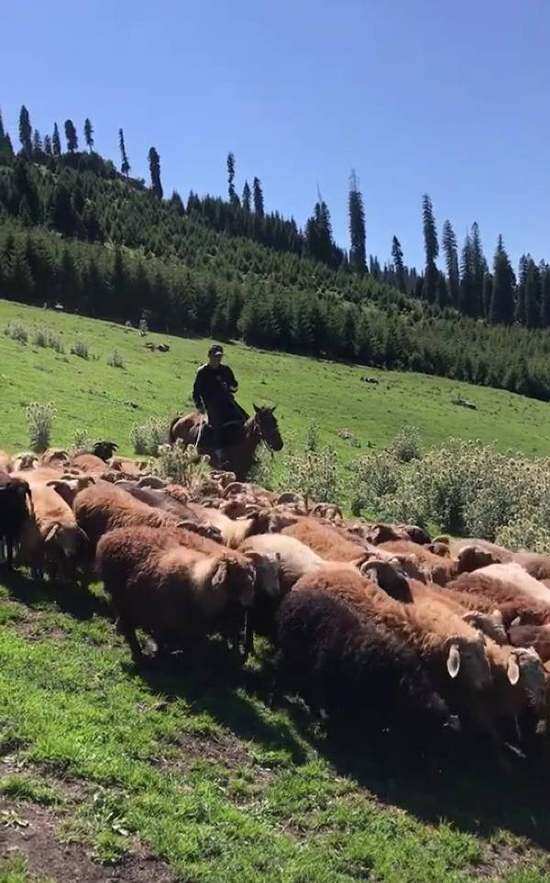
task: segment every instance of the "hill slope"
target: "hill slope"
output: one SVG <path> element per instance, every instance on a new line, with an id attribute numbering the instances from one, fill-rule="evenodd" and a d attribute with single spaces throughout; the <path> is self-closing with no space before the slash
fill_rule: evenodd
<path id="1" fill-rule="evenodd" d="M 153 415 L 165 417 L 190 407 L 190 393 L 196 368 L 204 360 L 209 341 L 151 334 L 146 338 L 123 326 L 0 301 L 0 365 L 3 419 L 0 437 L 0 446 L 12 450 L 28 447 L 24 410 L 28 401 L 53 401 L 58 411 L 53 440 L 55 444 L 68 445 L 77 429 L 86 429 L 94 436 L 116 439 L 124 452 L 130 453 L 129 428 Z M 310 423 L 318 424 L 321 441 L 334 447 L 344 462 L 361 452 L 337 433 L 347 428 L 362 445 L 385 446 L 405 423 L 417 426 L 426 442 L 437 444 L 452 436 L 493 442 L 502 450 L 513 449 L 529 454 L 550 455 L 550 411 L 544 403 L 506 392 L 418 374 L 374 370 L 249 348 L 239 344 L 226 345 L 226 358 L 235 370 L 241 385 L 240 401 L 250 411 L 254 400 L 277 402 L 280 425 L 286 441 L 302 441 Z M 2 333 L 10 321 L 23 324 L 29 332 L 44 326 L 58 333 L 66 351 L 62 354 L 33 345 L 31 337 L 25 345 Z M 69 353 L 77 338 L 86 341 L 91 355 L 87 361 Z M 150 352 L 144 345 L 147 341 L 170 343 L 170 353 Z M 109 367 L 106 357 L 116 349 L 122 355 L 125 368 Z M 459 396 L 476 404 L 478 410 L 470 410 L 453 403 Z M 378 385 L 361 382 L 364 374 L 379 380 Z"/>

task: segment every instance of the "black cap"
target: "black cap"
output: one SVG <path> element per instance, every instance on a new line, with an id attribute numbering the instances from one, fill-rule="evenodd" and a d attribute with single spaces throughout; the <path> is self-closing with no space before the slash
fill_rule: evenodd
<path id="1" fill-rule="evenodd" d="M 224 350 L 222 346 L 220 345 L 214 345 L 210 347 L 209 351 L 209 355 L 223 355 Z"/>

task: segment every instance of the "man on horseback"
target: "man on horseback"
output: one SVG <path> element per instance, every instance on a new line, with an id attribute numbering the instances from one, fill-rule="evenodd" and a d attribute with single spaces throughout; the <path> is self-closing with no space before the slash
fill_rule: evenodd
<path id="1" fill-rule="evenodd" d="M 229 366 L 222 364 L 224 351 L 221 345 L 213 345 L 208 352 L 208 361 L 198 369 L 193 388 L 193 400 L 198 411 L 202 414 L 207 414 L 209 427 L 212 434 L 212 443 L 217 459 L 221 463 L 223 457 L 222 450 L 225 440 L 225 434 L 232 429 L 240 429 L 248 418 L 247 414 L 235 400 L 234 396 L 238 388 L 238 383 L 233 372 Z"/>

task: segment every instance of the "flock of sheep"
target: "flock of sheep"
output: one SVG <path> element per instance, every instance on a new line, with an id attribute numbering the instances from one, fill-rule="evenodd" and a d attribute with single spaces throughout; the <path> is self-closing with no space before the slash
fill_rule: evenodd
<path id="1" fill-rule="evenodd" d="M 113 456 L 114 445 L 99 442 L 93 454 L 51 450 L 39 457 L 27 453 L 14 457 L 0 452 L 0 540 L 7 566 L 27 566 L 35 576 L 86 588 L 91 579 L 101 579 L 112 603 L 118 629 L 128 643 L 135 662 L 142 665 L 152 660 L 150 647 L 143 648 L 138 632 L 144 632 L 154 643 L 157 657 L 180 650 L 192 655 L 214 634 L 221 635 L 239 660 L 254 652 L 254 633 L 268 637 L 277 648 L 281 683 L 292 683 L 310 705 L 337 716 L 359 708 L 378 717 L 411 719 L 488 736 L 498 748 L 508 743 L 525 752 L 538 745 L 546 730 L 547 678 L 550 673 L 550 556 L 512 552 L 481 540 L 432 539 L 421 527 L 348 521 L 336 505 L 318 504 L 308 508 L 297 493 L 275 494 L 249 483 L 237 482 L 231 472 L 212 472 L 198 493 L 148 474 L 146 464 Z"/>

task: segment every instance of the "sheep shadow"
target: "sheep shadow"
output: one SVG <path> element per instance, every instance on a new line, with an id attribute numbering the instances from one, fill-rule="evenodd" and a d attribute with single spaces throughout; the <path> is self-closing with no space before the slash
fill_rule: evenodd
<path id="1" fill-rule="evenodd" d="M 198 664 L 178 654 L 145 667 L 138 667 L 129 662 L 123 664 L 129 672 L 138 673 L 154 695 L 168 701 L 183 699 L 188 703 L 193 714 L 206 713 L 240 740 L 255 743 L 267 751 L 282 752 L 295 764 L 305 763 L 307 756 L 306 746 L 292 719 L 282 713 L 266 713 L 265 700 L 268 694 L 269 684 L 264 672 L 243 667 L 221 641 L 209 641 L 207 652 Z"/>
<path id="2" fill-rule="evenodd" d="M 436 825 L 445 820 L 461 831 L 487 838 L 504 829 L 517 836 L 525 837 L 544 850 L 550 850 L 550 817 L 548 810 L 550 787 L 550 753 L 546 744 L 539 744 L 537 753 L 523 759 L 511 754 L 505 768 L 491 744 L 482 739 L 462 733 L 414 734 L 415 721 L 411 720 L 408 727 L 372 730 L 355 720 L 331 727 L 318 749 L 340 774 L 352 778 L 384 804 L 400 807 L 424 823 Z"/>
<path id="3" fill-rule="evenodd" d="M 99 616 L 112 619 L 112 612 L 107 599 L 90 591 L 74 587 L 62 586 L 55 582 L 47 580 L 34 579 L 23 571 L 17 570 L 10 570 L 5 566 L 0 565 L 0 582 L 8 591 L 11 598 L 20 602 L 30 609 L 38 612 L 44 610 L 53 605 L 59 610 L 81 621 L 90 620 L 95 616 Z"/>

